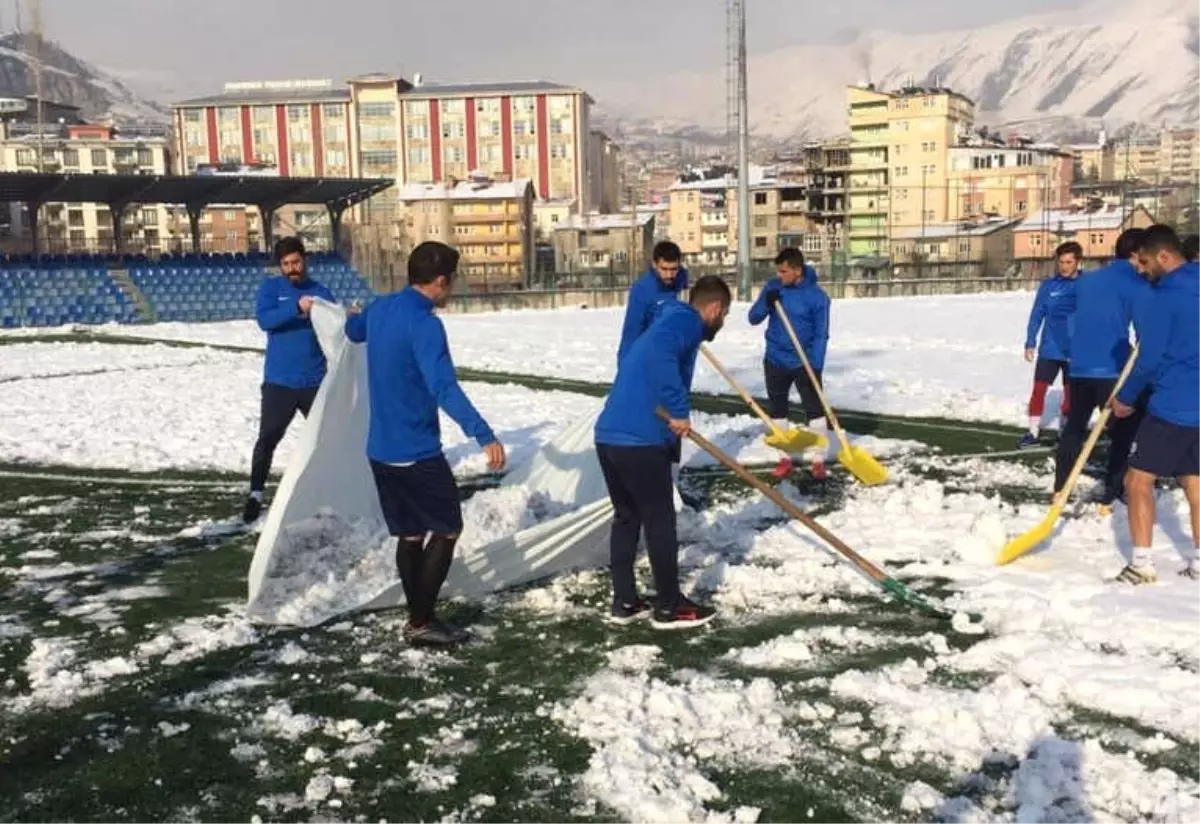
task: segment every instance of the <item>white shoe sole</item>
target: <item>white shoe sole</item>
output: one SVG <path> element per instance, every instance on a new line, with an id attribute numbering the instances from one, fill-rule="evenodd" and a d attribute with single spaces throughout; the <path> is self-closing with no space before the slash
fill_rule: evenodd
<path id="1" fill-rule="evenodd" d="M 662 622 L 652 619 L 652 625 L 655 629 L 664 630 L 671 630 L 688 629 L 702 626 L 712 621 L 716 617 L 715 613 L 708 616 L 694 620 Z"/>
<path id="2" fill-rule="evenodd" d="M 611 615 L 607 615 L 607 622 L 613 625 L 620 626 L 626 626 L 649 618 L 651 614 L 651 610 L 646 610 L 627 617 L 619 617 Z"/>

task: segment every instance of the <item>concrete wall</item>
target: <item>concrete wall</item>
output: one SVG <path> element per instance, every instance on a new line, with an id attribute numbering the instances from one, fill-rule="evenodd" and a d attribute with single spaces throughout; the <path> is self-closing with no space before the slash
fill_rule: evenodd
<path id="1" fill-rule="evenodd" d="M 1034 277 L 980 279 L 962 278 L 931 278 L 879 281 L 855 280 L 820 284 L 832 298 L 845 298 L 920 296 L 1001 292 L 1036 289 L 1041 279 Z M 456 296 L 443 312 L 464 313 L 521 310 L 542 310 L 560 308 L 606 308 L 624 305 L 627 287 L 617 289 L 605 288 L 483 294 Z"/>

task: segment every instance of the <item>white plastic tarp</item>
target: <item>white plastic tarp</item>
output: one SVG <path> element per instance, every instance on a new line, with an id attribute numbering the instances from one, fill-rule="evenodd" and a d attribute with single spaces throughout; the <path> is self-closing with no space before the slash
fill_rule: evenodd
<path id="1" fill-rule="evenodd" d="M 349 611 L 397 606 L 405 601 L 394 567 L 394 541 L 388 537 L 365 451 L 368 422 L 366 347 L 349 342 L 343 334 L 345 311 L 337 304 L 316 300 L 311 311 L 314 328 L 328 362 L 328 370 L 265 521 L 250 569 L 248 613 L 252 619 L 265 623 L 312 626 Z M 572 569 L 601 565 L 606 561 L 611 509 L 593 446 L 594 415 L 583 415 L 525 464 L 512 468 L 501 484 L 509 498 L 531 498 L 530 510 L 567 513 L 457 552 L 443 595 L 476 597 Z"/>

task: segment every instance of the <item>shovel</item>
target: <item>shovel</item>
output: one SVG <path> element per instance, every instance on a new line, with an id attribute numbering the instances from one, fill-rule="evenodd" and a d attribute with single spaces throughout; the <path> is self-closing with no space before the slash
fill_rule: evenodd
<path id="1" fill-rule="evenodd" d="M 700 350 L 710 364 L 730 385 L 762 420 L 770 430 L 770 434 L 764 437 L 764 442 L 769 446 L 789 455 L 798 454 L 811 447 L 826 448 L 828 439 L 818 433 L 798 428 L 781 429 L 774 421 L 724 367 L 707 346 L 701 343 Z"/>
<path id="2" fill-rule="evenodd" d="M 833 428 L 841 446 L 836 458 L 855 478 L 865 485 L 872 486 L 884 483 L 888 477 L 886 469 L 869 453 L 864 448 L 851 446 L 832 409 L 820 384 L 817 380 L 806 354 L 782 305 L 776 303 L 776 311 L 794 345 L 812 385 L 821 403 L 828 422 Z"/>

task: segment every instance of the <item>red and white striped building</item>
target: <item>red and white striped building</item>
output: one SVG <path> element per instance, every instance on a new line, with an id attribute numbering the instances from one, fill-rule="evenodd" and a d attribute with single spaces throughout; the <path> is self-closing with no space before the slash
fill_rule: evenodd
<path id="1" fill-rule="evenodd" d="M 593 137 L 590 119 L 591 98 L 582 89 L 546 82 L 428 85 L 388 75 L 366 75 L 337 88 L 329 81 L 298 81 L 229 83 L 219 95 L 184 101 L 173 105 L 179 172 L 191 173 L 204 163 L 263 163 L 276 165 L 280 176 L 394 177 L 399 184 L 444 182 L 481 172 L 496 180 L 531 179 L 539 199 L 569 199 L 585 210 L 603 190 L 605 169 L 588 169 Z"/>

